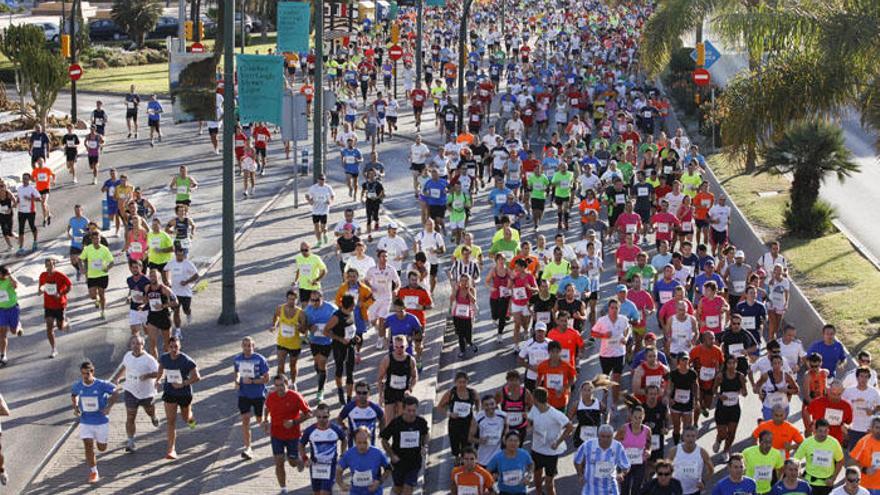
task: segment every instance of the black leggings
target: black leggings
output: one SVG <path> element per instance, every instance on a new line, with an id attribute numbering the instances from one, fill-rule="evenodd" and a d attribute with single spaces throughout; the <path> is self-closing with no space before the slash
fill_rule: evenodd
<path id="1" fill-rule="evenodd" d="M 468 440 L 470 417 L 466 418 L 450 418 L 448 422 L 448 432 L 450 440 L 450 446 L 453 456 L 457 456 L 461 454 L 462 450 L 469 445 Z"/>
<path id="2" fill-rule="evenodd" d="M 636 464 L 631 466 L 625 477 L 620 491 L 620 495 L 640 495 L 646 472 L 646 467 L 644 463 L 642 464 Z"/>
<path id="3" fill-rule="evenodd" d="M 348 345 L 342 344 L 336 341 L 333 342 L 332 349 L 335 366 L 335 378 L 341 378 L 344 374 L 346 377 L 346 384 L 354 384 L 353 378 L 355 361 L 354 340 Z"/>
<path id="4" fill-rule="evenodd" d="M 36 213 L 30 213 L 18 212 L 18 229 L 20 237 L 24 235 L 25 228 L 25 224 L 28 224 L 32 233 L 36 234 L 37 228 L 35 223 Z"/>
<path id="5" fill-rule="evenodd" d="M 497 332 L 499 335 L 503 333 L 508 320 L 508 310 L 510 298 L 508 296 L 495 299 L 490 299 L 490 307 L 492 319 L 497 321 Z"/>
<path id="6" fill-rule="evenodd" d="M 465 352 L 465 350 L 468 345 L 472 345 L 473 341 L 472 335 L 473 329 L 473 323 L 471 319 L 461 318 L 452 318 L 458 339 L 460 352 Z"/>

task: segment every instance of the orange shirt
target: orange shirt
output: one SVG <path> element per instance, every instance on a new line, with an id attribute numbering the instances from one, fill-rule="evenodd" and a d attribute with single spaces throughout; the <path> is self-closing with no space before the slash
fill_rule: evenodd
<path id="1" fill-rule="evenodd" d="M 467 471 L 464 466 L 458 466 L 453 469 L 451 475 L 451 481 L 458 487 L 475 487 L 479 490 L 476 492 L 482 494 L 487 490 L 493 487 L 494 481 L 493 475 L 480 465 L 476 465 L 473 471 Z"/>
<path id="2" fill-rule="evenodd" d="M 548 392 L 548 403 L 552 406 L 558 408 L 564 408 L 567 404 L 571 384 L 576 380 L 576 369 L 567 361 L 561 359 L 559 364 L 552 367 L 549 359 L 539 364 L 536 369 L 538 376 L 536 381 L 536 385 L 546 388 Z"/>
<path id="3" fill-rule="evenodd" d="M 408 286 L 401 288 L 398 292 L 398 298 L 404 302 L 407 312 L 417 317 L 423 327 L 426 325 L 425 311 L 421 309 L 415 309 L 414 306 L 417 305 L 422 307 L 431 306 L 433 303 L 431 296 L 426 290 L 420 287 L 413 289 Z"/>
<path id="4" fill-rule="evenodd" d="M 829 370 L 822 368 L 818 368 L 818 370 L 808 370 L 805 375 L 806 381 L 808 388 L 808 396 L 811 401 L 825 396 L 827 392 L 827 379 L 829 375 Z"/>
<path id="5" fill-rule="evenodd" d="M 718 369 L 724 361 L 724 357 L 721 348 L 715 345 L 707 349 L 704 345 L 700 344 L 691 349 L 689 354 L 691 362 L 695 369 L 706 367 Z M 706 389 L 714 385 L 714 375 L 712 380 L 700 380 L 701 388 Z"/>
<path id="6" fill-rule="evenodd" d="M 450 79 L 455 79 L 456 77 L 457 65 L 451 62 L 447 62 L 444 66 L 444 70 L 445 78 Z"/>
<path id="7" fill-rule="evenodd" d="M 306 84 L 301 87 L 300 92 L 301 94 L 305 95 L 308 102 L 312 102 L 314 95 L 314 88 L 311 84 Z"/>
<path id="8" fill-rule="evenodd" d="M 539 267 L 539 262 L 537 257 L 533 255 L 526 256 L 521 254 L 518 254 L 512 258 L 509 264 L 510 269 L 514 269 L 517 261 L 520 259 L 526 260 L 528 264 L 526 268 L 528 272 L 535 276 Z"/>
<path id="9" fill-rule="evenodd" d="M 593 210 L 597 212 L 597 218 L 600 210 L 600 203 L 598 199 L 594 199 L 593 201 L 589 201 L 585 198 L 579 203 L 579 210 L 582 216 L 581 220 L 583 224 L 587 222 L 587 210 Z"/>
<path id="10" fill-rule="evenodd" d="M 562 348 L 561 355 L 561 359 L 569 362 L 574 367 L 576 364 L 576 358 L 578 350 L 583 348 L 584 342 L 580 334 L 573 329 L 567 329 L 564 333 L 557 328 L 553 328 L 546 336 L 549 340 L 558 341 Z"/>
<path id="11" fill-rule="evenodd" d="M 456 143 L 459 144 L 465 143 L 471 146 L 474 142 L 474 135 L 468 132 L 464 132 L 459 134 L 456 139 Z"/>
<path id="12" fill-rule="evenodd" d="M 37 167 L 32 170 L 32 176 L 35 182 L 35 186 L 38 191 L 44 191 L 49 189 L 50 185 L 50 181 L 55 175 L 52 170 L 44 166 L 45 167 Z"/>
<path id="13" fill-rule="evenodd" d="M 714 194 L 707 192 L 698 192 L 695 196 L 693 202 L 695 208 L 694 213 L 694 217 L 700 220 L 704 220 L 707 218 L 709 210 L 714 203 Z"/>
<path id="14" fill-rule="evenodd" d="M 784 452 L 784 447 L 786 443 L 794 443 L 798 444 L 804 441 L 803 436 L 799 430 L 789 422 L 785 421 L 780 425 L 776 425 L 773 420 L 767 420 L 760 423 L 753 432 L 752 436 L 757 440 L 761 432 L 766 430 L 772 432 L 772 447 Z M 786 458 L 788 458 L 788 454 L 786 451 Z"/>
<path id="15" fill-rule="evenodd" d="M 862 468 L 869 468 L 875 465 L 874 459 L 875 455 L 880 455 L 880 440 L 876 440 L 870 433 L 861 438 L 857 443 L 851 452 L 851 456 Z M 863 471 L 860 486 L 869 490 L 876 490 L 880 489 L 880 469 L 871 474 Z"/>

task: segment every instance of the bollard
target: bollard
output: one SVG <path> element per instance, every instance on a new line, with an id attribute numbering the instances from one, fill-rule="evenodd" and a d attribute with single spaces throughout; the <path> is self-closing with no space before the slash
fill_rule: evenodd
<path id="1" fill-rule="evenodd" d="M 111 221 L 109 213 L 109 203 L 106 197 L 102 201 L 102 230 L 106 231 L 110 229 L 110 221 Z"/>

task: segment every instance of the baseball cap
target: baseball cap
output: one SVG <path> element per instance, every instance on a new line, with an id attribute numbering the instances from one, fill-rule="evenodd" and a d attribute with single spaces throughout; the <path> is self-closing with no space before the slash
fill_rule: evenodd
<path id="1" fill-rule="evenodd" d="M 616 287 L 616 292 L 625 292 L 629 290 L 625 284 L 618 284 Z"/>
<path id="2" fill-rule="evenodd" d="M 397 229 L 398 227 L 398 225 L 394 222 L 392 222 L 387 225 L 388 230 L 389 229 Z"/>
<path id="3" fill-rule="evenodd" d="M 541 330 L 545 331 L 547 330 L 547 326 L 545 322 L 537 322 L 535 325 L 535 330 Z"/>
<path id="4" fill-rule="evenodd" d="M 745 255 L 744 251 L 740 250 L 737 250 L 735 253 L 735 258 L 744 258 L 745 256 Z"/>

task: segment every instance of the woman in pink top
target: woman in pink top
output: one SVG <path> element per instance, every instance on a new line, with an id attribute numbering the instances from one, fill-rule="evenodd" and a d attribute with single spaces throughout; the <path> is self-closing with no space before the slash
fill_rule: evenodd
<path id="1" fill-rule="evenodd" d="M 694 208 L 690 197 L 685 195 L 680 206 L 675 214 L 680 224 L 678 231 L 678 237 L 680 242 L 687 240 L 693 242 L 694 224 Z M 673 240 L 670 247 L 670 251 L 675 251 L 675 241 Z"/>
<path id="2" fill-rule="evenodd" d="M 490 291 L 490 307 L 492 319 L 497 322 L 497 338 L 499 342 L 502 340 L 502 335 L 508 320 L 508 308 L 511 294 L 510 293 L 509 284 L 511 277 L 511 273 L 507 266 L 507 262 L 504 253 L 497 253 L 495 256 L 495 265 L 486 277 L 486 284 Z"/>
<path id="3" fill-rule="evenodd" d="M 722 331 L 723 327 L 722 323 L 725 316 L 729 319 L 730 308 L 728 303 L 725 298 L 717 294 L 717 284 L 713 281 L 707 281 L 704 285 L 703 296 L 698 303 L 697 312 L 697 319 L 700 324 L 700 332 L 710 331 L 717 336 Z"/>
<path id="4" fill-rule="evenodd" d="M 473 318 L 476 313 L 476 294 L 470 276 L 466 274 L 462 274 L 458 281 L 457 285 L 452 291 L 450 295 L 450 313 L 458 339 L 460 351 L 458 357 L 463 358 L 466 350 L 469 346 L 475 354 L 478 349 L 473 343 L 472 332 L 473 334 Z"/>
<path id="5" fill-rule="evenodd" d="M 624 283 L 624 278 L 625 274 L 629 268 L 636 265 L 637 261 L 637 255 L 642 251 L 638 246 L 634 245 L 634 235 L 625 233 L 623 237 L 624 241 L 616 251 L 615 255 L 618 271 L 618 283 Z"/>
<path id="6" fill-rule="evenodd" d="M 525 331 L 529 326 L 530 321 L 529 304 L 530 297 L 537 292 L 537 284 L 534 276 L 527 271 L 528 263 L 526 259 L 522 258 L 517 260 L 514 266 L 514 271 L 509 282 L 509 289 L 511 293 L 510 313 L 514 316 L 514 333 L 513 337 L 515 346 L 518 350 L 521 339 L 521 332 Z"/>
<path id="7" fill-rule="evenodd" d="M 651 429 L 642 423 L 645 417 L 645 411 L 642 405 L 636 405 L 631 408 L 629 422 L 620 427 L 616 434 L 615 439 L 621 443 L 631 466 L 625 477 L 620 490 L 620 495 L 640 495 L 646 472 L 646 464 L 651 454 Z"/>
<path id="8" fill-rule="evenodd" d="M 128 230 L 124 250 L 129 260 L 140 261 L 146 267 L 145 259 L 147 251 L 147 230 L 143 229 L 141 221 L 136 221 L 132 223 L 132 228 Z"/>

